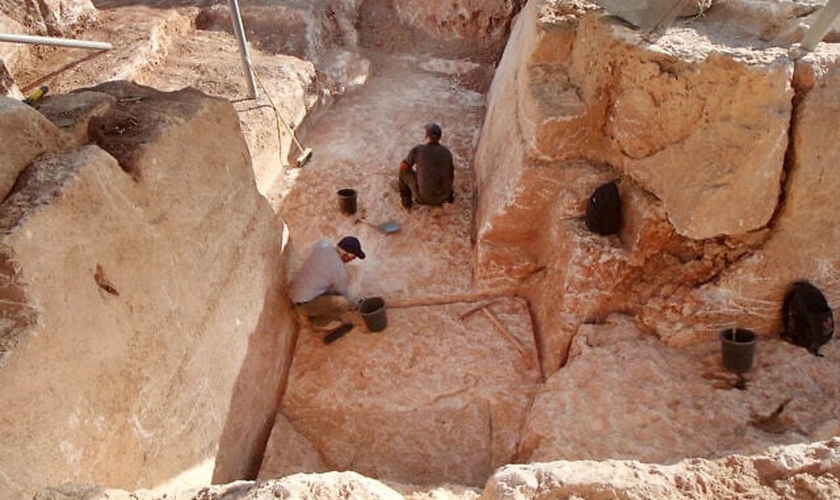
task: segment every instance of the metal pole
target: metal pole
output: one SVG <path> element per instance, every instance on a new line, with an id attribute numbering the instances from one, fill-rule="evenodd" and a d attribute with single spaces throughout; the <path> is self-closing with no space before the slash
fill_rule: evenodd
<path id="1" fill-rule="evenodd" d="M 238 3 L 238 0 L 229 0 L 234 32 L 238 41 L 243 65 L 246 71 L 250 96 L 251 98 L 256 99 L 256 87 L 247 42 L 245 38 L 244 30 Z"/>
<path id="2" fill-rule="evenodd" d="M 813 51 L 816 46 L 825 36 L 831 27 L 834 21 L 840 14 L 840 0 L 829 0 L 825 7 L 823 8 L 814 24 L 806 33 L 800 45 L 801 48 L 808 51 Z"/>
<path id="3" fill-rule="evenodd" d="M 24 43 L 46 45 L 52 45 L 77 48 L 101 50 L 109 50 L 113 48 L 110 43 L 102 42 L 96 42 L 59 38 L 37 36 L 13 34 L 6 34 L 0 33 L 0 42 Z"/>

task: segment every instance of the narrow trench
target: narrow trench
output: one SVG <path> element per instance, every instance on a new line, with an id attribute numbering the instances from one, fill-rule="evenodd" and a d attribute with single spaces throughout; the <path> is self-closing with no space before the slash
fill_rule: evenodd
<path id="1" fill-rule="evenodd" d="M 485 94 L 462 85 L 461 75 L 482 66 L 469 60 L 415 52 L 384 52 L 367 47 L 362 54 L 371 61 L 371 75 L 365 84 L 339 97 L 306 124 L 299 139 L 314 152 L 312 159 L 295 173 L 295 185 L 274 202 L 277 213 L 290 230 L 287 269 L 291 276 L 316 240 L 352 234 L 360 239 L 368 258 L 350 265 L 351 296 L 382 296 L 387 303 L 388 329 L 375 335 L 356 330 L 326 346 L 320 336 L 304 329 L 297 333 L 276 395 L 278 411 L 268 440 L 251 448 L 260 469 L 251 473 L 257 478 L 278 477 L 299 471 L 351 470 L 370 477 L 419 484 L 482 485 L 495 468 L 513 462 L 535 385 L 545 381 L 529 303 L 511 292 L 474 289 L 473 224 L 476 201 L 473 156 L 485 114 Z M 455 201 L 436 216 L 426 206 L 403 211 L 392 185 L 398 163 L 412 146 L 423 141 L 423 126 L 432 121 L 443 127 L 443 143 L 452 150 L 456 162 Z M 359 192 L 358 215 L 374 222 L 397 219 L 402 229 L 393 235 L 380 234 L 376 228 L 356 223 L 336 209 L 336 191 L 349 186 Z M 382 3 L 365 1 L 365 10 Z"/>

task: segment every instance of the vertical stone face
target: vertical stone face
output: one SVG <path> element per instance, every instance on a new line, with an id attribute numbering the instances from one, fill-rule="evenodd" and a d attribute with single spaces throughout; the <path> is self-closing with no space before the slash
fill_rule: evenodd
<path id="1" fill-rule="evenodd" d="M 775 335 L 781 331 L 781 300 L 792 280 L 807 279 L 822 289 L 833 308 L 840 302 L 840 285 L 838 281 L 840 234 L 837 229 L 838 179 L 832 173 L 840 158 L 840 148 L 835 141 L 827 140 L 827 130 L 835 130 L 837 113 L 840 108 L 836 90 L 840 84 L 840 60 L 835 52 L 821 51 L 797 61 L 796 75 L 798 103 L 793 123 L 791 160 L 784 180 L 784 194 L 769 237 L 762 247 L 747 258 L 722 272 L 716 283 L 701 287 L 682 298 L 686 315 L 703 318 L 710 327 L 719 327 L 732 322 L 734 317 L 750 328 Z M 647 321 L 667 327 L 670 322 L 683 321 L 674 315 L 646 311 Z"/>
<path id="2" fill-rule="evenodd" d="M 792 64 L 779 48 L 745 58 L 698 45 L 693 53 L 683 54 L 677 44 L 692 41 L 689 35 L 679 42 L 664 35 L 653 47 L 643 45 L 637 33 L 594 14 L 582 18 L 569 60 L 558 59 L 552 64 L 526 64 L 520 107 L 525 111 L 523 132 L 532 137 L 537 155 L 562 160 L 581 156 L 608 162 L 663 200 L 670 221 L 681 235 L 696 239 L 747 232 L 765 226 L 773 212 L 786 148 L 793 92 L 791 86 Z"/>
<path id="3" fill-rule="evenodd" d="M 18 294 L 36 318 L 27 329 L 20 331 L 0 370 L 0 423 L 0 471 L 0 497 L 9 498 L 29 497 L 39 486 L 63 481 L 92 482 L 135 488 L 159 483 L 214 457 L 225 429 L 224 443 L 244 455 L 277 404 L 277 389 L 291 338 L 284 334 L 291 322 L 282 302 L 281 228 L 270 207 L 256 190 L 247 149 L 231 104 L 189 90 L 166 94 L 123 83 L 101 88 L 118 99 L 113 109 L 97 121 L 99 145 L 86 145 L 70 151 L 51 151 L 32 163 L 2 206 L 5 256 L 20 277 Z M 247 382 L 269 396 L 250 405 L 249 425 L 224 424 L 230 411 L 242 409 L 233 389 Z M 259 378 L 242 368 L 261 366 Z M 125 141 L 125 148 L 116 147 L 117 137 Z"/>
<path id="4" fill-rule="evenodd" d="M 701 64 L 681 64 L 671 59 L 628 60 L 621 62 L 621 76 L 614 89 L 607 118 L 607 132 L 610 142 L 621 156 L 620 165 L 635 180 L 662 200 L 669 219 L 679 234 L 694 239 L 747 233 L 764 227 L 769 221 L 776 207 L 787 145 L 793 93 L 791 86 L 792 63 L 781 55 L 763 65 L 746 64 L 734 57 L 711 53 Z"/>
<path id="5" fill-rule="evenodd" d="M 611 311 L 632 312 L 674 346 L 694 342 L 734 321 L 757 326 L 762 333 L 774 334 L 784 288 L 795 278 L 811 277 L 824 283 L 832 297 L 834 263 L 831 197 L 832 182 L 818 173 L 833 161 L 833 147 L 815 138 L 820 127 L 828 128 L 834 101 L 815 88 L 833 88 L 834 51 L 798 63 L 797 73 L 785 50 L 769 46 L 746 50 L 736 36 L 728 38 L 721 20 L 700 18 L 678 21 L 666 32 L 651 39 L 579 2 L 531 2 L 518 17 L 488 97 L 488 112 L 475 159 L 479 193 L 477 215 L 477 281 L 488 286 L 521 286 L 533 306 L 547 374 L 562 366 L 568 344 L 580 324 L 600 321 Z M 625 224 L 617 236 L 591 235 L 581 224 L 588 197 L 598 184 L 619 177 Z M 761 24 L 760 11 L 746 25 Z"/>

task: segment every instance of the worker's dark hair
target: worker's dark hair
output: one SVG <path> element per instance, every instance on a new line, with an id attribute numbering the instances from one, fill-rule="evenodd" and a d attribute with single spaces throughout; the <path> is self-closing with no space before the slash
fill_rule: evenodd
<path id="1" fill-rule="evenodd" d="M 434 123 L 430 123 L 425 126 L 425 130 L 426 136 L 434 142 L 438 142 L 442 136 L 442 132 L 441 128 L 438 124 Z"/>

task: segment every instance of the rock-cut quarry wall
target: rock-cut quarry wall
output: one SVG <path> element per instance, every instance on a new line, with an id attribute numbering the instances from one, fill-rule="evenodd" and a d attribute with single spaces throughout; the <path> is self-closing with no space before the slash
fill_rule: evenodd
<path id="1" fill-rule="evenodd" d="M 0 498 L 21 498 L 42 485 L 91 480 L 125 488 L 149 487 L 213 458 L 225 477 L 253 477 L 256 465 L 240 458 L 258 456 L 273 422 L 291 342 L 292 321 L 283 305 L 282 227 L 256 188 L 250 156 L 231 103 L 189 90 L 165 93 L 123 82 L 52 97 L 38 113 L 15 99 L 0 99 L 0 137 L 15 148 L 0 148 L 3 294 L 0 339 Z M 494 81 L 475 164 L 479 199 L 475 222 L 479 285 L 518 288 L 531 303 L 547 375 L 563 364 L 573 336 L 586 343 L 585 331 L 613 312 L 632 313 L 670 345 L 685 345 L 735 322 L 769 335 L 777 328 L 777 310 L 785 285 L 794 278 L 812 278 L 837 303 L 833 178 L 826 174 L 838 155 L 836 143 L 822 140 L 836 113 L 835 60 L 830 46 L 796 59 L 764 24 L 725 22 L 713 12 L 659 35 L 646 37 L 587 2 L 531 1 L 520 15 Z M 489 481 L 484 498 L 532 498 L 573 482 L 575 494 L 595 496 L 619 482 L 615 468 L 637 478 L 641 467 L 660 479 L 663 470 L 633 465 L 582 463 L 504 467 Z M 454 39 L 498 32 L 505 16 L 488 16 L 487 2 L 460 1 L 449 11 L 434 3 L 394 1 L 397 16 L 432 34 L 454 25 Z M 803 450 L 801 454 L 828 458 L 818 464 L 787 458 L 723 461 L 728 466 L 693 479 L 675 472 L 674 489 L 704 488 L 710 478 L 756 469 L 755 491 L 772 481 L 801 481 L 800 468 L 832 474 L 837 441 Z M 620 177 L 625 224 L 619 236 L 596 237 L 584 230 L 581 218 L 587 197 L 598 183 Z M 294 481 L 314 482 L 325 498 L 347 492 L 329 490 L 328 479 L 295 477 L 266 494 L 281 498 Z M 580 485 L 601 473 L 611 484 Z M 274 395 L 241 402 L 234 394 Z M 505 12 L 510 3 L 500 0 L 492 5 Z M 671 494 L 670 483 L 655 491 Z"/>
<path id="2" fill-rule="evenodd" d="M 783 35 L 795 18 L 788 4 L 745 5 L 734 1 L 673 25 L 666 32 L 645 35 L 591 2 L 530 2 L 520 14 L 489 93 L 488 110 L 474 165 L 481 197 L 476 216 L 477 280 L 488 285 L 520 287 L 532 303 L 541 340 L 545 373 L 551 374 L 564 364 L 570 341 L 582 324 L 602 322 L 613 311 L 634 315 L 670 346 L 687 346 L 733 326 L 749 327 L 762 335 L 779 336 L 782 298 L 791 282 L 805 278 L 821 288 L 833 305 L 840 297 L 836 191 L 840 178 L 830 174 L 840 154 L 839 144 L 817 130 L 836 130 L 838 54 L 834 44 L 822 43 L 813 54 L 795 54 Z M 582 220 L 588 197 L 600 183 L 620 178 L 624 225 L 616 236 L 600 236 L 587 231 Z"/>
<path id="3" fill-rule="evenodd" d="M 240 458 L 260 455 L 276 411 L 277 393 L 293 340 L 291 319 L 283 303 L 282 225 L 256 187 L 249 152 L 231 103 L 190 89 L 166 93 L 122 81 L 52 98 L 38 111 L 12 98 L 0 97 L 0 165 L 4 201 L 0 206 L 2 281 L 0 308 L 0 498 L 28 498 L 44 484 L 101 481 L 130 488 L 151 487 L 216 457 L 223 432 L 240 468 L 255 467 Z M 233 401 L 234 393 L 270 395 L 247 403 L 247 416 Z"/>

